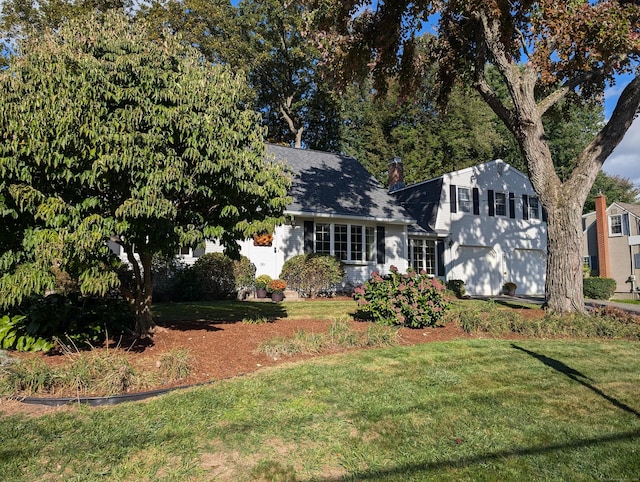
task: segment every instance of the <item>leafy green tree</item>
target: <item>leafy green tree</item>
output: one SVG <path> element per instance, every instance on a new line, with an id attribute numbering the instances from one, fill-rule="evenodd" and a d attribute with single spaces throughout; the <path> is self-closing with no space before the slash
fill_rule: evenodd
<path id="1" fill-rule="evenodd" d="M 551 0 L 508 2 L 497 0 L 448 0 L 444 2 L 396 0 L 376 2 L 375 12 L 368 8 L 373 2 L 366 0 L 343 3 L 332 0 L 314 1 L 324 14 L 323 26 L 331 35 L 319 33 L 318 39 L 325 42 L 325 51 L 331 59 L 325 63 L 341 65 L 349 78 L 365 64 L 369 64 L 377 85 L 384 86 L 385 79 L 399 70 L 404 72 L 403 78 L 416 78 L 421 60 L 415 57 L 415 34 L 422 26 L 422 21 L 435 11 L 439 12 L 437 57 L 443 103 L 457 81 L 473 86 L 514 136 L 523 158 L 533 186 L 548 214 L 548 257 L 546 283 L 547 307 L 556 312 L 584 311 L 581 248 L 582 242 L 581 213 L 588 194 L 603 163 L 622 139 L 640 108 L 640 6 L 637 2 L 611 0 L 558 2 Z M 575 158 L 574 167 L 559 177 L 543 119 L 561 102 L 575 96 L 586 104 L 601 101 L 606 83 L 616 83 L 616 74 L 632 73 L 631 80 L 626 83 L 611 117 Z M 487 75 L 487 65 L 492 65 L 500 74 L 508 93 L 507 103 L 492 87 Z"/>
<path id="2" fill-rule="evenodd" d="M 122 11 L 131 8 L 133 2 L 128 0 L 2 0 L 2 17 L 0 23 L 0 28 L 3 38 L 14 39 L 23 37 L 28 35 L 41 33 L 46 29 L 58 28 L 62 22 L 70 18 L 81 16 L 97 11 L 104 12 L 115 9 Z"/>
<path id="3" fill-rule="evenodd" d="M 640 189 L 636 188 L 629 179 L 613 175 L 609 175 L 602 171 L 600 171 L 597 176 L 593 186 L 587 198 L 584 208 L 584 213 L 595 211 L 595 198 L 600 192 L 605 194 L 608 203 L 616 201 L 626 203 L 638 203 L 640 200 Z"/>
<path id="4" fill-rule="evenodd" d="M 244 78 L 228 69 L 207 63 L 196 50 L 181 44 L 170 34 L 151 42 L 144 26 L 115 13 L 73 20 L 39 38 L 27 39 L 19 55 L 12 58 L 9 69 L 0 73 L 0 214 L 3 218 L 0 242 L 0 299 L 3 306 L 19 303 L 25 296 L 55 290 L 55 270 L 64 271 L 77 280 L 82 293 L 103 295 L 117 287 L 130 303 L 137 319 L 136 330 L 144 334 L 152 328 L 152 255 L 171 256 L 181 246 L 197 246 L 207 239 L 220 239 L 230 254 L 238 254 L 238 240 L 272 229 L 282 218 L 289 182 L 282 166 L 267 159 L 258 115 L 246 106 L 248 91 Z M 107 242 L 125 252 L 132 272 L 122 270 Z"/>
<path id="5" fill-rule="evenodd" d="M 338 105 L 328 85 L 316 74 L 319 53 L 312 40 L 307 34 L 305 19 L 308 12 L 303 2 L 297 0 L 293 2 L 242 0 L 235 7 L 227 0 L 170 0 L 153 2 L 141 10 L 140 14 L 158 26 L 167 26 L 187 43 L 199 49 L 208 60 L 246 71 L 255 95 L 255 107 L 262 115 L 264 125 L 268 128 L 267 137 L 270 142 L 335 151 L 338 126 Z"/>

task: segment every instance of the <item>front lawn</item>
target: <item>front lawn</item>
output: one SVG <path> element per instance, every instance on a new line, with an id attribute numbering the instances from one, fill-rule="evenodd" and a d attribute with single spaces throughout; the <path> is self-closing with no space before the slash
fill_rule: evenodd
<path id="1" fill-rule="evenodd" d="M 467 340 L 347 353 L 293 364 L 183 392 L 175 392 L 149 401 L 96 409 L 83 408 L 41 417 L 3 416 L 0 420 L 0 472 L 3 480 L 217 480 L 230 481 L 277 480 L 547 480 L 634 479 L 640 472 L 640 344 L 626 341 Z"/>

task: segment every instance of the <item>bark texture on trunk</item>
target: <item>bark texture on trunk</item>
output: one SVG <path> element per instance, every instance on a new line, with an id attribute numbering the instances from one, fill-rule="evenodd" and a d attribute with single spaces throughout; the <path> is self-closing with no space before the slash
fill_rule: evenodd
<path id="1" fill-rule="evenodd" d="M 585 312 L 583 291 L 582 248 L 582 242 L 583 234 L 581 228 L 582 222 L 581 207 L 567 203 L 557 207 L 548 213 L 548 250 L 545 291 L 546 295 L 546 306 L 548 310 L 555 313 L 578 312 Z"/>
<path id="2" fill-rule="evenodd" d="M 135 334 L 139 336 L 145 336 L 151 333 L 155 325 L 153 321 L 151 309 L 153 284 L 152 275 L 152 255 L 147 253 L 139 254 L 139 262 L 136 258 L 130 246 L 124 247 L 130 265 L 132 269 L 134 277 L 132 286 L 131 280 L 125 279 L 121 279 L 120 291 L 129 304 L 135 317 Z"/>

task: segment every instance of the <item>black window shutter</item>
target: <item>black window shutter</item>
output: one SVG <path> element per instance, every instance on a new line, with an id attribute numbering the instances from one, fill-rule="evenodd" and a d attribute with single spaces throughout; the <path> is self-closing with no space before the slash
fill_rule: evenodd
<path id="1" fill-rule="evenodd" d="M 488 190 L 488 200 L 489 216 L 495 216 L 495 211 L 494 194 L 494 190 Z"/>
<path id="2" fill-rule="evenodd" d="M 450 185 L 450 212 L 455 213 L 457 212 L 457 186 L 455 185 Z"/>
<path id="3" fill-rule="evenodd" d="M 304 221 L 304 253 L 309 254 L 314 252 L 314 221 Z"/>
<path id="4" fill-rule="evenodd" d="M 377 226 L 376 231 L 377 229 L 376 238 L 376 260 L 378 264 L 385 264 L 385 226 Z"/>
<path id="5" fill-rule="evenodd" d="M 473 200 L 473 214 L 475 215 L 479 215 L 479 189 L 477 188 L 473 188 L 472 192 Z"/>
<path id="6" fill-rule="evenodd" d="M 547 212 L 544 206 L 542 206 L 542 218 L 543 222 L 547 222 Z"/>
<path id="7" fill-rule="evenodd" d="M 510 192 L 509 193 L 509 216 L 511 219 L 515 219 L 516 215 L 515 210 L 515 197 L 514 193 Z"/>
<path id="8" fill-rule="evenodd" d="M 436 245 L 437 265 L 437 269 L 436 276 L 444 276 L 445 272 L 444 258 L 444 254 L 445 248 L 444 241 L 438 240 Z"/>
<path id="9" fill-rule="evenodd" d="M 529 205 L 528 200 L 528 195 L 522 195 L 523 207 L 523 218 L 524 220 L 528 220 L 529 219 L 528 212 Z"/>

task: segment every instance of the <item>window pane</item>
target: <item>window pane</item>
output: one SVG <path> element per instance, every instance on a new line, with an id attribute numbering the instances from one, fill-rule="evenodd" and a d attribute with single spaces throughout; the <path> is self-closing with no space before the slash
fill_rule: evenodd
<path id="1" fill-rule="evenodd" d="M 347 260 L 348 238 L 347 229 L 347 225 L 336 224 L 334 227 L 334 234 L 335 256 L 339 259 L 344 261 Z"/>
<path id="2" fill-rule="evenodd" d="M 315 252 L 321 254 L 330 254 L 330 224 L 316 223 L 315 248 Z"/>
<path id="3" fill-rule="evenodd" d="M 529 219 L 538 219 L 540 218 L 539 211 L 539 205 L 538 198 L 533 197 L 529 197 Z"/>
<path id="4" fill-rule="evenodd" d="M 622 234 L 622 220 L 620 215 L 613 215 L 615 216 L 610 216 L 610 224 L 611 234 Z"/>
<path id="5" fill-rule="evenodd" d="M 376 257 L 375 235 L 375 231 L 374 227 L 369 227 L 369 226 L 365 228 L 366 257 L 366 261 L 374 261 Z"/>
<path id="6" fill-rule="evenodd" d="M 466 188 L 458 187 L 458 202 L 460 211 L 463 212 L 471 213 L 472 207 L 472 202 L 470 194 L 470 189 Z"/>
<path id="7" fill-rule="evenodd" d="M 425 266 L 424 268 L 427 273 L 435 275 L 436 273 L 436 245 L 435 241 L 427 240 L 425 243 Z"/>
<path id="8" fill-rule="evenodd" d="M 501 216 L 506 216 L 506 195 L 505 193 L 501 193 L 497 192 L 499 193 L 495 193 L 495 214 Z"/>
<path id="9" fill-rule="evenodd" d="M 363 256 L 363 232 L 362 226 L 354 225 L 350 225 L 351 235 L 351 255 L 350 259 L 353 261 L 361 261 Z"/>
<path id="10" fill-rule="evenodd" d="M 410 257 L 411 267 L 418 271 L 424 269 L 424 241 L 417 239 L 410 239 Z"/>

